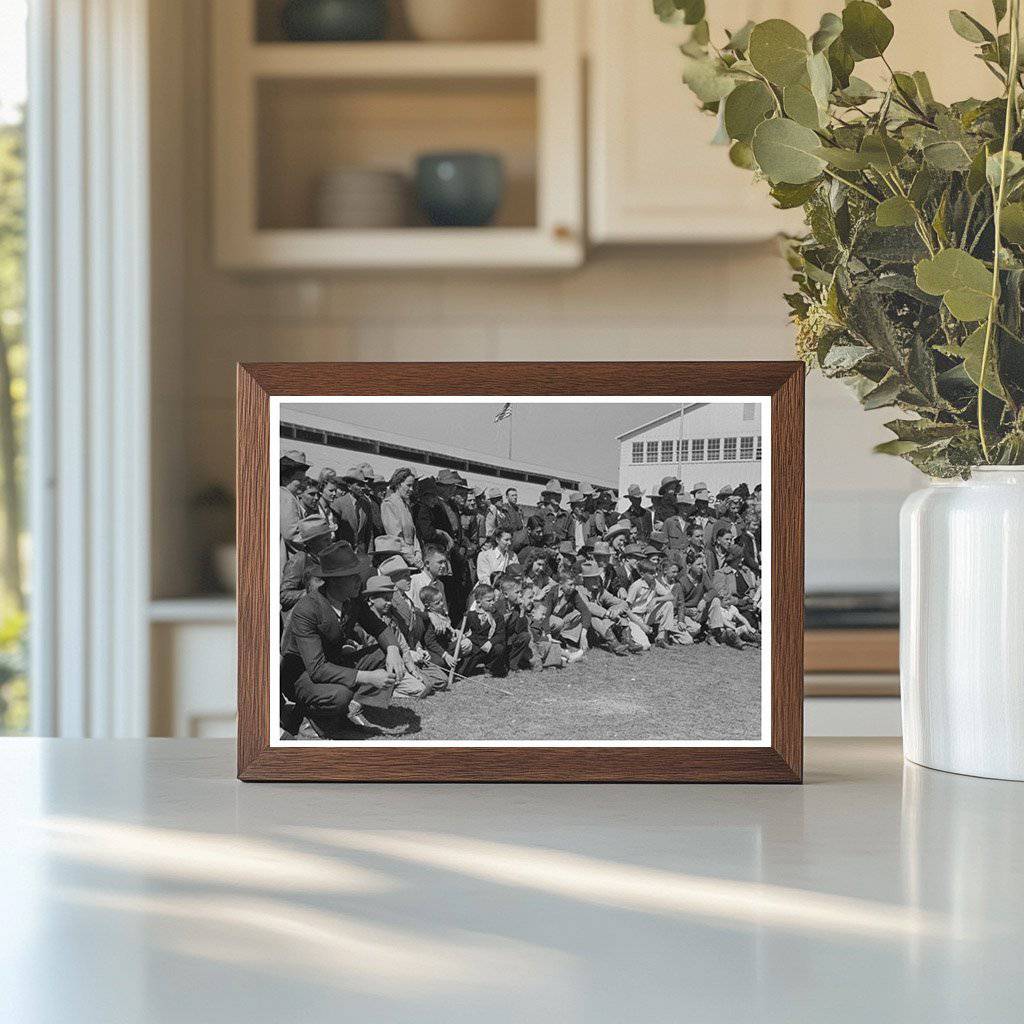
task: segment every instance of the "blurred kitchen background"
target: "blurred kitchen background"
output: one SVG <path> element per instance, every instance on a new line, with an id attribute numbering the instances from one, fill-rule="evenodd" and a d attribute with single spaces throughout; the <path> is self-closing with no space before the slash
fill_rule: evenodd
<path id="1" fill-rule="evenodd" d="M 149 99 L 142 113 L 115 107 L 111 116 L 145 121 L 148 234 L 145 386 L 127 391 L 148 430 L 129 455 L 135 476 L 111 483 L 115 495 L 142 489 L 147 519 L 123 538 L 141 548 L 132 579 L 149 594 L 134 635 L 152 670 L 128 719 L 157 735 L 227 735 L 234 727 L 234 611 L 225 559 L 233 528 L 235 362 L 265 360 L 793 359 L 793 333 L 782 297 L 789 276 L 774 236 L 799 229 L 799 219 L 772 209 L 764 191 L 710 142 L 715 122 L 698 113 L 680 78 L 677 47 L 687 30 L 658 23 L 649 0 L 155 0 L 116 0 L 112 7 L 145 11 L 149 67 L 121 69 L 125 81 L 144 73 Z M 899 730 L 894 594 L 898 583 L 897 509 L 919 480 L 909 465 L 871 453 L 887 414 L 865 414 L 841 385 L 810 377 L 807 392 L 808 731 L 813 734 L 896 734 Z M 941 63 L 954 38 L 946 20 L 924 3 L 897 0 L 888 14 L 898 25 L 892 63 L 931 70 L 936 92 L 992 93 L 983 68 Z M 713 28 L 777 15 L 811 31 L 830 4 L 821 0 L 708 0 Z M 34 718 L 38 730 L 53 729 L 63 697 L 50 695 Z M 64 731 L 103 732 L 76 704 Z M 452 203 L 451 188 L 468 180 L 475 202 Z M 132 209 L 112 204 L 113 235 Z M 107 453 L 118 467 L 124 454 L 115 444 Z M 59 32 L 91 31 L 77 22 Z"/>

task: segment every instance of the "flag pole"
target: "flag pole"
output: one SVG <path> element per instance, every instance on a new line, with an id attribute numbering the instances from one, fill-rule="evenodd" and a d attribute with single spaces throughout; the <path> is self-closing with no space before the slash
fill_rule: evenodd
<path id="1" fill-rule="evenodd" d="M 510 462 L 512 459 L 512 440 L 513 420 L 514 418 L 511 414 L 507 416 L 508 422 L 508 458 Z"/>
<path id="2" fill-rule="evenodd" d="M 682 480 L 682 442 L 684 438 L 684 426 L 685 404 L 681 402 L 680 409 L 680 416 L 677 445 L 677 476 Z"/>

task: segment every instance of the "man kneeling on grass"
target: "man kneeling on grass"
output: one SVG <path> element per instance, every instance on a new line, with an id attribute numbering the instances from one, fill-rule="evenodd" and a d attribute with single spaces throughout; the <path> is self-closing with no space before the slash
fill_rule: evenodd
<path id="1" fill-rule="evenodd" d="M 347 542 L 341 540 L 322 551 L 317 565 L 310 571 L 324 582 L 320 590 L 304 595 L 295 606 L 281 644 L 280 689 L 282 700 L 282 729 L 293 734 L 298 729 L 304 714 L 321 734 L 335 739 L 354 739 L 376 734 L 361 712 L 363 706 L 387 708 L 398 680 L 406 674 L 396 634 L 359 596 L 364 562 Z M 285 701 L 289 701 L 289 719 L 284 719 Z"/>
<path id="2" fill-rule="evenodd" d="M 531 662 L 529 640 L 518 634 L 509 636 L 505 617 L 498 611 L 496 591 L 489 583 L 478 583 L 472 594 L 472 603 L 465 620 L 465 636 L 470 639 L 471 649 L 459 665 L 459 671 L 464 677 L 483 670 L 498 678 L 506 677 L 510 669 L 528 668 Z"/>

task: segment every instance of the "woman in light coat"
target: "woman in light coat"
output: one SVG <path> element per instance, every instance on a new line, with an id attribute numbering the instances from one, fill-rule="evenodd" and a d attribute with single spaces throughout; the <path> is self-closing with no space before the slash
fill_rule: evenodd
<path id="1" fill-rule="evenodd" d="M 389 483 L 387 493 L 381 504 L 381 515 L 385 535 L 399 539 L 402 544 L 402 553 L 408 562 L 418 567 L 422 565 L 420 546 L 417 537 L 410 503 L 415 477 L 411 469 L 403 467 L 395 471 Z"/>

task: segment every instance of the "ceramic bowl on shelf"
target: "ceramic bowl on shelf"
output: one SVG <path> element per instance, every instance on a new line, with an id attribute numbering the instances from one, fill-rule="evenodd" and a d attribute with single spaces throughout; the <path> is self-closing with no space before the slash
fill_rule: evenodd
<path id="1" fill-rule="evenodd" d="M 493 153 L 453 151 L 423 154 L 418 158 L 416 168 L 416 190 L 418 202 L 432 225 L 442 227 L 476 227 L 488 225 L 496 214 L 504 193 L 504 168 L 502 158 Z"/>
<path id="2" fill-rule="evenodd" d="M 287 0 L 281 12 L 282 29 L 286 38 L 293 41 L 315 42 L 368 41 L 382 39 L 387 27 L 387 0 Z"/>
<path id="3" fill-rule="evenodd" d="M 341 167 L 324 174 L 319 183 L 315 198 L 315 224 L 319 228 L 355 229 L 399 228 L 406 225 L 409 219 L 409 182 L 405 175 L 395 171 L 360 167 Z"/>
<path id="4" fill-rule="evenodd" d="M 404 8 L 409 27 L 416 38 L 425 41 L 483 41 L 522 40 L 532 38 L 534 34 L 535 6 L 530 0 L 404 0 Z"/>

